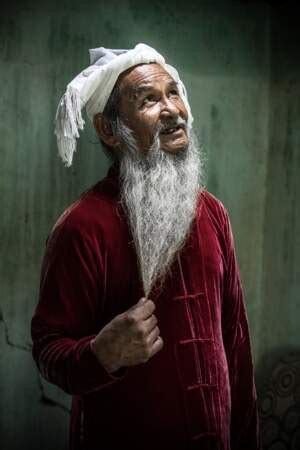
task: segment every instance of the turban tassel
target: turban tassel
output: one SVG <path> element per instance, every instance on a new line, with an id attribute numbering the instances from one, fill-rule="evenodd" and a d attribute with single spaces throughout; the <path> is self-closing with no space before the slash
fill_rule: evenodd
<path id="1" fill-rule="evenodd" d="M 79 93 L 74 89 L 69 86 L 67 90 L 60 100 L 56 113 L 55 120 L 55 134 L 57 137 L 57 141 L 59 154 L 67 167 L 70 167 L 72 163 L 74 151 L 76 150 L 76 139 L 79 138 L 79 130 L 84 129 L 84 121 L 81 114 L 82 102 Z"/>

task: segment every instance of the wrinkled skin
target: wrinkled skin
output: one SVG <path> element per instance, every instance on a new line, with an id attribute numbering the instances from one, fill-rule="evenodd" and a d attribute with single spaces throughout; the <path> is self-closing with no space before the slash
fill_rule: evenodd
<path id="1" fill-rule="evenodd" d="M 174 80 L 162 66 L 154 64 L 142 64 L 127 70 L 119 77 L 118 84 L 121 94 L 121 99 L 119 113 L 121 119 L 132 131 L 137 143 L 138 150 L 146 154 L 153 142 L 153 138 L 159 126 L 163 129 L 160 134 L 160 148 L 164 151 L 171 153 L 175 153 L 185 149 L 188 144 L 188 138 L 186 126 L 182 126 L 173 133 L 166 133 L 167 129 L 173 126 L 179 117 L 187 122 L 188 114 L 183 101 L 179 95 L 178 88 Z M 110 147 L 122 151 L 119 139 L 113 133 L 109 123 L 102 114 L 97 114 L 94 118 L 94 125 L 100 138 Z"/>
<path id="2" fill-rule="evenodd" d="M 124 313 L 117 316 L 105 326 L 91 343 L 94 352 L 101 363 L 109 373 L 116 371 L 120 368 L 126 366 L 132 366 L 146 362 L 163 347 L 163 341 L 159 335 L 160 331 L 157 325 L 157 320 L 153 312 L 155 308 L 153 301 L 141 297 L 138 303 Z"/>

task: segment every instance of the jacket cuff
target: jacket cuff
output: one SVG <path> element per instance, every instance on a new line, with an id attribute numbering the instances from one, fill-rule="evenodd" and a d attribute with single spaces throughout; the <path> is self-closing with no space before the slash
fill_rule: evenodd
<path id="1" fill-rule="evenodd" d="M 113 373 L 109 373 L 97 358 L 93 350 L 92 349 L 91 342 L 97 335 L 92 335 L 83 338 L 78 341 L 79 350 L 80 356 L 80 361 L 81 373 L 86 379 L 84 383 L 88 390 L 86 393 L 92 392 L 105 387 L 123 379 L 126 375 L 128 370 L 126 367 L 122 367 Z"/>

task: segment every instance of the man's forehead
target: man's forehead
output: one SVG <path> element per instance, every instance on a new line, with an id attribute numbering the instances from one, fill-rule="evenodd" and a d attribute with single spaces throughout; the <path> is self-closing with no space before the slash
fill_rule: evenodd
<path id="1" fill-rule="evenodd" d="M 143 90 L 150 88 L 157 83 L 166 82 L 172 84 L 176 84 L 175 80 L 171 76 L 163 67 L 155 63 L 149 64 L 141 64 L 133 67 L 124 72 L 119 79 L 118 84 L 120 89 L 123 93 L 131 95 Z"/>

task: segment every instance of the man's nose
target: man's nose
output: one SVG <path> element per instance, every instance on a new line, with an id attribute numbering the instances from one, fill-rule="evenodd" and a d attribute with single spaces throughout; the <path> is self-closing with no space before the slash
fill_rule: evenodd
<path id="1" fill-rule="evenodd" d="M 161 99 L 162 104 L 160 114 L 162 118 L 177 117 L 179 114 L 179 110 L 177 106 L 167 97 L 165 97 Z"/>

